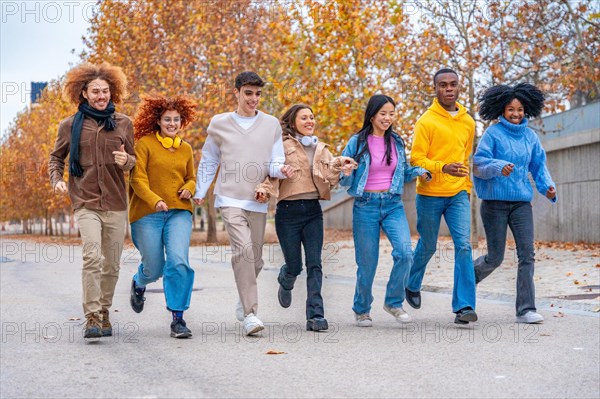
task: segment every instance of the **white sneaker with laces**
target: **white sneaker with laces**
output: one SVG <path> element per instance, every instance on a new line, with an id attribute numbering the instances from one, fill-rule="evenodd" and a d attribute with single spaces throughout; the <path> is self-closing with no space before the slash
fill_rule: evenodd
<path id="1" fill-rule="evenodd" d="M 238 301 L 236 305 L 236 319 L 241 322 L 244 321 L 244 311 L 243 306 L 241 302 L 242 301 L 238 299 Z"/>
<path id="2" fill-rule="evenodd" d="M 529 311 L 524 314 L 525 315 L 517 316 L 516 318 L 516 322 L 518 323 L 533 324 L 542 323 L 544 320 L 543 316 L 533 311 Z"/>
<path id="3" fill-rule="evenodd" d="M 243 326 L 244 334 L 249 336 L 255 334 L 264 329 L 264 325 L 261 320 L 256 317 L 252 312 L 244 317 Z"/>
<path id="4" fill-rule="evenodd" d="M 384 305 L 383 309 L 388 313 L 395 317 L 396 321 L 400 323 L 406 323 L 410 322 L 411 318 L 408 314 L 402 307 L 398 307 L 392 308 L 385 305 Z"/>
<path id="5" fill-rule="evenodd" d="M 356 321 L 356 325 L 360 327 L 372 327 L 372 318 L 371 318 L 369 313 L 357 314 L 355 312 L 354 316 Z"/>

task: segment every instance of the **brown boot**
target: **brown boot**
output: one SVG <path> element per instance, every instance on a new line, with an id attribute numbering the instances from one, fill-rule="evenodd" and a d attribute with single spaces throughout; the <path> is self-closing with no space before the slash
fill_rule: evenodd
<path id="1" fill-rule="evenodd" d="M 98 313 L 92 313 L 86 316 L 86 322 L 84 334 L 84 339 L 94 339 L 102 337 L 101 325 Z"/>
<path id="2" fill-rule="evenodd" d="M 101 332 L 103 337 L 110 336 L 112 336 L 112 326 L 109 319 L 109 310 L 107 309 L 103 309 L 100 311 L 101 323 Z"/>

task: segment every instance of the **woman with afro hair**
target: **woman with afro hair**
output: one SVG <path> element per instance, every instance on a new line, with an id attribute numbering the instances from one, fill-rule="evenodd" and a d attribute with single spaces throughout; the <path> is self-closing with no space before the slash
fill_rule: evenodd
<path id="1" fill-rule="evenodd" d="M 545 318 L 536 312 L 534 280 L 534 228 L 531 202 L 533 198 L 533 189 L 528 177 L 531 172 L 537 190 L 553 202 L 557 201 L 555 185 L 546 166 L 546 154 L 536 133 L 528 127 L 528 118 L 539 116 L 543 110 L 544 94 L 532 84 L 522 83 L 513 87 L 505 85 L 494 86 L 486 90 L 480 98 L 480 108 L 479 113 L 482 119 L 487 121 L 499 119 L 497 123 L 489 127 L 484 133 L 474 156 L 474 184 L 478 197 L 482 199 L 480 211 L 486 234 L 488 253 L 474 261 L 476 280 L 477 284 L 484 279 L 502 263 L 504 256 L 507 231 L 507 226 L 511 228 L 516 244 L 518 259 L 516 308 L 516 323 L 541 323 Z"/>
<path id="2" fill-rule="evenodd" d="M 141 263 L 131 282 L 130 303 L 135 312 L 140 313 L 144 306 L 146 286 L 162 277 L 167 309 L 172 312 L 171 338 L 189 338 L 192 334 L 183 318 L 183 312 L 189 308 L 194 279 L 194 270 L 190 267 L 188 255 L 192 225 L 192 197 L 195 191 L 195 172 L 192 147 L 179 136 L 180 131 L 194 120 L 196 103 L 190 99 L 182 96 L 172 98 L 155 95 L 145 96 L 134 119 L 135 150 L 137 162 L 130 177 L 130 202 L 129 217 L 133 242 L 141 255 Z"/>

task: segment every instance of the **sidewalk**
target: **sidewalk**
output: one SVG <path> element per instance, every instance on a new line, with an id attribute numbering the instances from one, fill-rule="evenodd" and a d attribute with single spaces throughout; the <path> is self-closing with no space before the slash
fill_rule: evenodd
<path id="1" fill-rule="evenodd" d="M 273 260 L 259 276 L 259 316 L 267 326 L 259 337 L 244 337 L 234 312 L 237 294 L 226 247 L 192 247 L 190 259 L 196 273 L 191 305 L 185 316 L 194 338 L 180 341 L 169 337 L 170 312 L 166 311 L 161 281 L 149 286 L 143 313 L 134 313 L 129 306 L 129 284 L 139 262 L 139 254 L 130 248 L 125 251 L 111 314 L 114 336 L 89 344 L 82 339 L 81 278 L 81 246 L 4 240 L 2 255 L 10 260 L 0 262 L 0 312 L 2 320 L 2 355 L 0 359 L 0 397 L 136 397 L 140 398 L 197 397 L 380 397 L 507 398 L 572 397 L 599 398 L 598 371 L 600 318 L 598 313 L 565 309 L 563 317 L 551 317 L 545 309 L 546 321 L 540 325 L 514 324 L 513 303 L 483 299 L 478 300 L 479 321 L 466 327 L 453 324 L 449 294 L 424 291 L 422 310 L 408 309 L 413 322 L 401 325 L 382 309 L 384 295 L 383 278 L 385 274 L 383 261 L 380 279 L 374 288 L 373 328 L 355 327 L 351 309 L 354 285 L 352 261 L 345 264 L 353 248 L 333 249 L 347 244 L 326 248 L 327 260 L 323 293 L 330 330 L 321 334 L 305 331 L 305 278 L 299 278 L 290 308 L 284 309 L 277 304 L 277 245 L 268 245 L 264 256 Z"/>

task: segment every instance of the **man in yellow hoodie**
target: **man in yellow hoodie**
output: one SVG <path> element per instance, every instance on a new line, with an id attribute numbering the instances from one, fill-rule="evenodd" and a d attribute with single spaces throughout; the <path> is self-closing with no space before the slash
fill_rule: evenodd
<path id="1" fill-rule="evenodd" d="M 406 301 L 417 310 L 421 305 L 420 289 L 427 264 L 436 250 L 440 223 L 443 215 L 450 231 L 454 245 L 455 263 L 452 305 L 456 324 L 466 324 L 477 320 L 475 309 L 475 280 L 470 239 L 470 208 L 469 197 L 472 184 L 469 177 L 469 158 L 471 154 L 475 130 L 475 122 L 462 105 L 457 102 L 460 87 L 458 75 L 455 71 L 446 68 L 438 71 L 434 76 L 436 96 L 432 104 L 416 123 L 414 130 L 415 134 L 411 154 L 411 165 L 425 168 L 431 172 L 433 178 L 429 181 L 418 179 L 416 204 L 417 214 L 417 229 L 420 237 L 416 247 L 406 290 Z"/>

